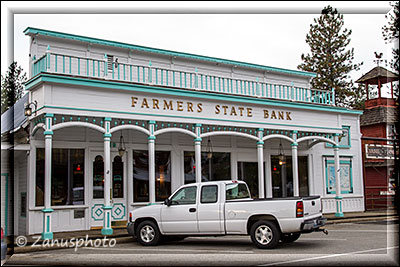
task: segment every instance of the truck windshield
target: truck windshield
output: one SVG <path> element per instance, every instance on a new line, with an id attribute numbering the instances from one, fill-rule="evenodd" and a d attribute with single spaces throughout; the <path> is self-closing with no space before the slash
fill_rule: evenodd
<path id="1" fill-rule="evenodd" d="M 228 184 L 226 187 L 226 200 L 242 199 L 250 197 L 247 186 L 245 184 L 241 183 L 231 183 L 233 184 Z"/>

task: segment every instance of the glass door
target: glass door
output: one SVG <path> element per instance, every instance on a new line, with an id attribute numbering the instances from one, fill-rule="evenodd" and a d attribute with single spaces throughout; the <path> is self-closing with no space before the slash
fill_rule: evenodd
<path id="1" fill-rule="evenodd" d="M 97 228 L 103 226 L 104 212 L 103 208 L 104 204 L 104 156 L 102 151 L 100 152 L 91 152 L 90 159 L 91 157 L 90 174 L 91 179 L 89 192 L 90 198 L 90 208 L 91 222 L 89 226 Z M 112 210 L 111 214 L 113 223 L 114 226 L 116 221 L 125 222 L 127 217 L 126 201 L 125 168 L 124 160 L 115 152 L 111 152 L 111 194 L 111 202 Z"/>
<path id="2" fill-rule="evenodd" d="M 245 181 L 249 188 L 251 195 L 252 198 L 257 198 L 259 197 L 258 178 L 258 162 L 238 162 L 238 180 Z"/>

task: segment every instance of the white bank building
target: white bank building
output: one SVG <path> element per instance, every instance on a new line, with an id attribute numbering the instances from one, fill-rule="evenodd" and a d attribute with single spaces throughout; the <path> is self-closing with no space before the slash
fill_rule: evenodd
<path id="1" fill-rule="evenodd" d="M 2 155 L 12 150 L 13 164 L 2 163 L 2 228 L 13 218 L 14 234 L 42 234 L 43 238 L 53 238 L 53 232 L 98 229 L 105 235 L 112 233 L 113 227 L 124 225 L 130 210 L 153 203 L 160 203 L 181 185 L 198 181 L 223 180 L 245 180 L 254 198 L 277 198 L 297 196 L 321 195 L 323 204 L 323 212 L 343 216 L 343 212 L 363 211 L 364 207 L 360 129 L 359 124 L 361 112 L 335 106 L 335 91 L 321 91 L 310 88 L 310 81 L 316 74 L 147 47 L 28 27 L 24 32 L 30 39 L 30 60 L 29 79 L 26 84 L 27 95 L 14 106 L 12 115 L 6 112 L 2 117 Z M 8 207 L 3 196 L 13 194 L 13 207 Z M 14 123 L 3 129 L 3 121 L 12 120 L 14 115 Z M 11 133 L 14 137 L 13 145 L 5 141 Z"/>

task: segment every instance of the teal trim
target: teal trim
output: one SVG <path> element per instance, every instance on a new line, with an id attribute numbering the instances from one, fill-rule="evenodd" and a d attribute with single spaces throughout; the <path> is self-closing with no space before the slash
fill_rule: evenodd
<path id="1" fill-rule="evenodd" d="M 297 148 L 298 144 L 299 143 L 295 142 L 290 144 L 292 145 L 290 146 L 296 146 Z"/>
<path id="2" fill-rule="evenodd" d="M 340 200 L 344 198 L 341 196 L 336 196 L 335 199 L 339 199 Z"/>
<path id="3" fill-rule="evenodd" d="M 150 124 L 154 124 L 157 123 L 153 120 L 150 120 L 149 123 Z"/>
<path id="4" fill-rule="evenodd" d="M 103 137 L 106 138 L 111 138 L 112 136 L 112 134 L 108 133 L 103 134 Z"/>
<path id="5" fill-rule="evenodd" d="M 156 140 L 156 136 L 150 136 L 146 139 L 151 140 Z"/>
<path id="6" fill-rule="evenodd" d="M 48 117 L 52 117 L 50 118 L 54 117 L 54 114 L 50 113 L 46 113 L 46 114 L 43 116 L 47 118 Z"/>
<path id="7" fill-rule="evenodd" d="M 122 213 L 122 215 L 115 214 L 119 217 L 114 216 L 114 214 L 115 213 L 111 212 L 111 217 L 115 220 L 120 220 L 124 218 L 126 214 L 126 208 L 124 204 L 122 203 L 114 203 L 112 209 L 120 209 Z M 121 208 L 117 207 L 120 206 L 121 206 Z"/>
<path id="8" fill-rule="evenodd" d="M 94 109 L 78 108 L 62 107 L 52 106 L 42 106 L 45 108 L 63 109 L 72 110 L 88 111 L 101 112 L 113 113 L 122 114 L 141 115 L 144 116 L 153 116 L 153 114 L 144 113 L 132 112 L 123 112 L 111 110 L 102 110 Z M 201 120 L 220 121 L 235 122 L 235 123 L 239 122 L 248 124 L 253 122 L 246 121 L 232 120 L 222 119 L 212 118 L 208 118 L 202 117 Z M 321 127 L 313 126 L 301 125 L 297 125 L 295 126 L 306 128 L 320 129 L 331 130 L 341 130 L 337 128 Z M 197 117 L 183 116 L 158 114 L 157 116 L 173 118 L 179 118 L 200 119 Z M 288 126 L 292 126 L 294 125 L 286 124 L 266 123 L 258 122 L 259 124 L 268 125 Z"/>
<path id="9" fill-rule="evenodd" d="M 197 123 L 196 122 L 195 127 L 202 127 L 202 124 L 201 123 Z"/>
<path id="10" fill-rule="evenodd" d="M 264 145 L 264 142 L 262 141 L 257 141 L 257 143 L 255 144 L 260 145 Z"/>
<path id="11" fill-rule="evenodd" d="M 110 210 L 114 207 L 110 206 L 103 206 L 102 208 L 105 210 Z"/>
<path id="12" fill-rule="evenodd" d="M 5 183 L 5 191 L 6 189 L 5 198 L 5 224 L 4 235 L 7 236 L 8 236 L 8 217 L 9 197 L 9 193 L 8 189 L 9 185 L 9 174 L 7 173 L 1 173 L 1 176 L 4 176 L 6 180 Z"/>
<path id="13" fill-rule="evenodd" d="M 194 141 L 195 142 L 202 142 L 202 138 L 198 137 L 199 138 L 195 138 Z"/>
<path id="14" fill-rule="evenodd" d="M 348 139 L 348 145 L 340 145 L 340 141 L 338 146 L 335 146 L 329 143 L 325 143 L 326 148 L 327 147 L 331 147 L 336 148 L 334 147 L 341 148 L 351 148 L 351 129 L 350 129 L 351 127 L 347 125 L 342 125 L 342 129 L 347 129 L 348 136 L 344 137 Z M 341 134 L 336 134 L 334 135 L 338 136 Z"/>
<path id="15" fill-rule="evenodd" d="M 103 236 L 104 235 L 112 235 L 113 233 L 113 229 L 111 228 L 102 228 L 101 232 Z"/>
<path id="16" fill-rule="evenodd" d="M 353 188 L 354 190 L 353 184 L 352 165 L 352 161 L 351 159 L 349 160 L 339 160 L 339 167 L 343 164 L 349 164 L 350 180 L 350 190 L 341 190 L 341 193 L 344 194 L 348 194 L 353 193 Z M 336 186 L 334 190 L 329 190 L 328 185 L 329 184 L 328 177 L 328 164 L 334 164 L 334 160 L 329 160 L 325 159 L 325 172 L 326 190 L 327 194 L 336 194 Z"/>
<path id="17" fill-rule="evenodd" d="M 47 135 L 53 135 L 54 134 L 53 131 L 49 130 L 51 131 L 46 131 L 42 134 Z"/>
<path id="18" fill-rule="evenodd" d="M 53 233 L 51 232 L 43 232 L 41 235 L 42 240 L 46 240 L 47 239 L 52 240 L 53 238 Z"/>
<path id="19" fill-rule="evenodd" d="M 105 117 L 104 120 L 105 121 L 111 121 L 113 119 L 109 117 Z"/>
<path id="20" fill-rule="evenodd" d="M 41 210 L 43 213 L 50 213 L 54 211 L 53 209 L 49 208 L 45 208 Z"/>
<path id="21" fill-rule="evenodd" d="M 40 75 L 26 83 L 26 90 L 32 89 L 31 88 L 41 82 L 48 82 L 61 83 L 75 85 L 87 86 L 131 91 L 179 96 L 183 96 L 221 101 L 226 101 L 274 106 L 306 109 L 333 112 L 355 114 L 362 114 L 362 111 L 354 110 L 350 110 L 345 108 L 329 106 L 319 106 L 308 103 L 289 102 L 273 99 L 265 99 L 250 97 L 233 95 L 217 94 L 211 92 L 197 91 L 191 91 L 182 89 L 168 88 L 163 88 L 145 85 L 129 84 L 118 82 L 103 80 L 91 80 L 82 78 L 61 76 L 49 74 L 40 74 Z M 342 128 L 333 128 L 337 130 Z M 30 84 L 34 81 L 34 85 Z"/>

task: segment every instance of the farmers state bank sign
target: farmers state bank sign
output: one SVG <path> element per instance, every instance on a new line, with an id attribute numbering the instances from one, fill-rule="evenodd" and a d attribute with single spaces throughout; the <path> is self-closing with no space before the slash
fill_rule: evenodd
<path id="1" fill-rule="evenodd" d="M 175 110 L 179 112 L 200 114 L 205 113 L 210 113 L 210 111 L 204 112 L 205 106 L 200 102 L 195 103 L 188 101 L 166 100 L 167 99 L 149 98 L 149 99 L 144 97 L 140 99 L 137 97 L 131 97 L 132 102 L 131 106 L 134 108 L 136 107 L 140 107 L 140 109 L 149 109 L 167 111 L 173 111 Z M 240 117 L 253 118 L 253 108 L 251 107 L 229 105 L 217 104 L 212 107 L 214 115 L 219 115 L 233 118 Z M 291 116 L 291 112 L 287 111 L 262 109 L 263 118 L 273 120 L 292 120 Z"/>

